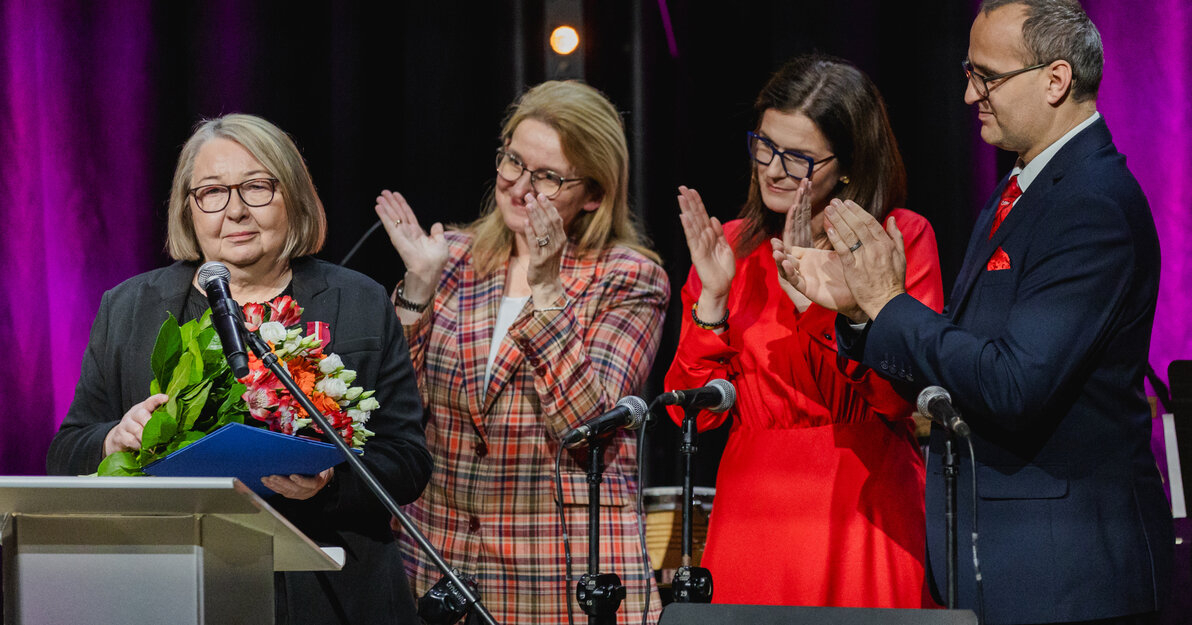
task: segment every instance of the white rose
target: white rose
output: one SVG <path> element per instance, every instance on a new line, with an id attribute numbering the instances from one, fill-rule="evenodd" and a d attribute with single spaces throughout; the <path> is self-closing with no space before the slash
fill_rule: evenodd
<path id="1" fill-rule="evenodd" d="M 363 387 L 351 387 L 346 391 L 344 398 L 349 401 L 356 400 L 360 396 L 363 391 Z"/>
<path id="2" fill-rule="evenodd" d="M 355 370 L 343 369 L 335 376 L 349 385 L 355 380 L 357 376 L 357 372 Z"/>
<path id="3" fill-rule="evenodd" d="M 358 404 L 357 409 L 364 411 L 372 411 L 378 409 L 380 406 L 379 402 L 374 398 L 370 397 L 363 400 Z"/>
<path id="4" fill-rule="evenodd" d="M 284 341 L 287 337 L 287 332 L 285 327 L 279 322 L 266 322 L 260 326 L 259 331 L 261 338 L 268 342 L 276 345 Z"/>
<path id="5" fill-rule="evenodd" d="M 319 367 L 320 371 L 325 374 L 331 374 L 343 367 L 343 363 L 340 357 L 336 354 L 332 353 L 319 362 Z"/>
<path id="6" fill-rule="evenodd" d="M 332 399 L 337 400 L 347 392 L 347 385 L 340 380 L 332 377 L 328 377 L 320 380 L 316 383 L 316 389 L 322 392 Z"/>
<path id="7" fill-rule="evenodd" d="M 350 409 L 347 411 L 347 415 L 355 424 L 364 424 L 369 420 L 371 412 L 367 411 L 364 411 L 356 409 Z"/>

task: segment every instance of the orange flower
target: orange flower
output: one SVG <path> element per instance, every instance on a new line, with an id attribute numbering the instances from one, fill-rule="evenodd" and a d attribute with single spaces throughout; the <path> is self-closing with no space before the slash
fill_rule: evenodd
<path id="1" fill-rule="evenodd" d="M 318 373 L 313 364 L 305 359 L 296 359 L 298 358 L 287 361 L 287 366 L 291 375 L 296 383 L 303 392 L 309 396 L 314 391 L 314 387 Z"/>
<path id="2" fill-rule="evenodd" d="M 334 400 L 322 392 L 316 391 L 312 395 L 312 402 L 319 411 L 326 415 L 339 410 L 340 408 L 339 404 Z"/>

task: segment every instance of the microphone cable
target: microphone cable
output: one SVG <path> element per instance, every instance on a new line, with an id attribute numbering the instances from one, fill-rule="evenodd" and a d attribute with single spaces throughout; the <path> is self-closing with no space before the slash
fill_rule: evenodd
<path id="1" fill-rule="evenodd" d="M 572 557 L 563 501 L 564 497 L 561 476 L 561 459 L 564 447 L 561 439 L 555 461 L 556 504 L 559 524 L 561 529 L 565 558 L 566 583 L 563 592 L 563 600 L 567 610 L 568 625 L 575 625 L 570 595 L 573 582 L 572 565 Z"/>
<path id="2" fill-rule="evenodd" d="M 376 230 L 382 226 L 382 222 L 379 218 L 357 241 L 345 256 L 338 264 L 340 266 L 346 266 L 346 264 L 355 254 L 363 244 Z"/>
<path id="3" fill-rule="evenodd" d="M 645 516 L 643 500 L 643 494 L 645 482 L 645 466 L 644 457 L 646 434 L 648 428 L 653 422 L 653 410 L 657 399 L 647 407 L 644 422 L 637 435 L 637 488 L 635 508 L 639 539 L 644 569 L 644 605 L 642 617 L 642 625 L 648 625 L 648 616 L 650 607 L 651 585 L 654 581 L 654 575 L 650 560 L 646 539 Z"/>
<path id="4" fill-rule="evenodd" d="M 976 584 L 976 601 L 979 624 L 985 622 L 983 594 L 983 580 L 979 565 L 978 548 L 978 507 L 977 476 L 974 447 L 971 436 L 966 436 L 970 457 L 970 464 L 972 476 L 972 532 L 971 536 L 974 573 Z"/>

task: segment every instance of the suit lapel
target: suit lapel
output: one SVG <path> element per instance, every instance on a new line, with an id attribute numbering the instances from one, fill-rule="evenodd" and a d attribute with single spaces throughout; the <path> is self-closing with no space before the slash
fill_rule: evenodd
<path id="1" fill-rule="evenodd" d="M 991 228 L 997 205 L 1009 179 L 1008 174 L 999 184 L 980 213 L 971 235 L 964 261 L 948 301 L 948 313 L 953 320 L 959 315 L 977 277 L 983 271 L 990 254 L 997 247 L 990 247 L 991 242 L 988 238 L 988 233 Z M 998 232 L 1005 231 L 1003 226 Z"/>
<path id="2" fill-rule="evenodd" d="M 1010 235 L 1021 224 L 1031 221 L 1038 212 L 1046 209 L 1048 196 L 1069 168 L 1097 150 L 1111 143 L 1112 139 L 1104 119 L 1100 118 L 1068 141 L 1043 168 L 1023 194 L 992 238 L 988 235 L 997 204 L 1009 178 L 1008 174 L 1001 182 L 983 210 L 974 229 L 965 259 L 948 303 L 948 315 L 954 320 L 958 317 L 971 292 L 976 280 L 984 270 L 991 255 Z"/>
<path id="3" fill-rule="evenodd" d="M 460 351 L 461 372 L 470 415 L 479 432 L 483 432 L 484 374 L 499 302 L 503 292 L 503 286 L 508 264 L 508 260 L 499 269 L 486 276 L 479 276 L 470 262 L 461 267 L 463 272 L 460 283 L 458 310 L 460 316 L 458 332 L 458 340 Z"/>
<path id="4" fill-rule="evenodd" d="M 491 376 L 483 401 L 483 414 L 487 414 L 491 409 L 494 402 L 508 383 L 512 380 L 525 357 L 524 353 L 507 334 L 502 341 L 492 369 Z M 597 271 L 598 263 L 595 258 L 581 259 L 576 258 L 573 244 L 568 242 L 564 248 L 560 262 L 560 278 L 568 302 L 576 302 L 592 282 Z M 524 307 L 514 325 L 519 324 L 524 316 L 533 314 L 533 298 Z M 493 314 L 488 324 L 489 335 L 495 322 L 497 304 L 494 303 Z M 483 372 L 486 361 L 480 363 L 480 380 L 483 384 Z"/>

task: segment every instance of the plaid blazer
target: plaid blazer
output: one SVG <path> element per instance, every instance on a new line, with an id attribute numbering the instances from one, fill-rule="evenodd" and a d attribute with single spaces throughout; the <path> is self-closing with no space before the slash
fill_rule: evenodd
<path id="1" fill-rule="evenodd" d="M 422 498 L 404 508 L 450 565 L 477 578 L 481 599 L 500 623 L 566 624 L 564 597 L 570 597 L 577 620 L 587 619 L 574 600 L 574 584 L 566 584 L 562 531 L 557 513 L 554 465 L 562 433 L 612 408 L 619 398 L 637 391 L 646 378 L 659 343 L 669 288 L 663 268 L 635 252 L 618 246 L 594 258 L 578 258 L 571 243 L 563 251 L 560 273 L 568 302 L 564 310 L 534 312 L 531 299 L 503 338 L 486 387 L 485 369 L 504 286 L 504 269 L 482 277 L 472 265 L 470 234 L 451 231 L 448 235 L 450 258 L 431 306 L 416 323 L 404 327 L 426 410 L 426 435 L 436 468 Z M 601 485 L 600 572 L 617 572 L 628 592 L 618 614 L 620 623 L 639 622 L 647 591 L 655 620 L 661 606 L 640 547 L 634 502 L 637 487 L 634 433 L 621 431 L 606 445 L 604 481 Z M 587 571 L 588 533 L 587 448 L 580 448 L 563 454 L 562 489 L 575 578 Z M 408 537 L 399 537 L 407 569 L 417 595 L 423 595 L 441 576 Z"/>

